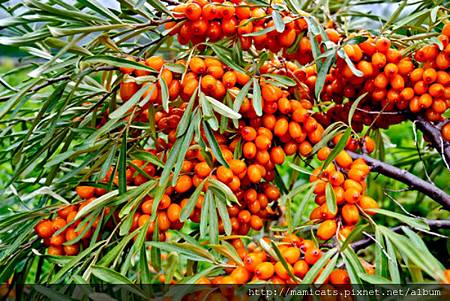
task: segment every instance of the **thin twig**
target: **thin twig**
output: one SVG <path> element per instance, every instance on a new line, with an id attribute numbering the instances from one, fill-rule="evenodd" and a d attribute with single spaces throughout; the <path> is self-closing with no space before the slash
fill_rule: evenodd
<path id="1" fill-rule="evenodd" d="M 374 241 L 372 237 L 368 237 L 363 239 L 362 239 L 355 242 L 351 244 L 352 250 L 357 251 L 363 249 L 369 246 L 374 243 Z M 446 229 L 450 228 L 450 220 L 426 220 L 426 222 L 429 226 L 430 228 L 435 229 Z M 405 225 L 401 225 L 403 226 L 398 226 L 390 229 L 395 232 L 400 232 Z"/>

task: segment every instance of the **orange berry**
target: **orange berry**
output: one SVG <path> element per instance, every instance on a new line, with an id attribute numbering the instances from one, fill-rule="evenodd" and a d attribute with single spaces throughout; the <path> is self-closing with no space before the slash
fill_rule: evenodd
<path id="1" fill-rule="evenodd" d="M 166 231 L 170 228 L 170 221 L 166 212 L 164 211 L 158 212 L 157 221 L 159 231 L 165 232 Z"/>
<path id="2" fill-rule="evenodd" d="M 180 216 L 181 212 L 181 208 L 180 205 L 173 203 L 167 208 L 167 216 L 170 222 L 175 222 L 179 221 Z"/>
<path id="3" fill-rule="evenodd" d="M 348 188 L 350 189 L 346 189 L 344 193 L 344 198 L 346 202 L 351 203 L 351 204 L 356 203 L 360 200 L 361 196 L 361 192 L 357 190 L 354 188 Z"/>
<path id="4" fill-rule="evenodd" d="M 276 263 L 275 262 L 274 269 L 277 276 L 284 280 L 286 280 L 290 279 L 289 273 L 288 272 L 282 263 L 280 261 Z M 292 273 L 293 271 L 293 270 L 292 266 L 288 263 L 287 262 L 288 268 Z"/>
<path id="5" fill-rule="evenodd" d="M 59 246 L 49 246 L 48 250 L 47 251 L 48 255 L 56 256 L 60 256 L 64 255 L 64 251 L 63 247 Z"/>
<path id="6" fill-rule="evenodd" d="M 249 179 L 252 183 L 259 183 L 261 180 L 262 176 L 261 171 L 258 167 L 257 165 L 253 164 L 249 166 L 247 170 L 247 175 Z"/>
<path id="7" fill-rule="evenodd" d="M 381 37 L 383 38 L 378 38 L 376 42 L 376 47 L 377 51 L 384 53 L 386 53 L 390 47 L 391 43 L 391 41 L 389 39 L 385 38 Z"/>
<path id="8" fill-rule="evenodd" d="M 321 257 L 322 253 L 319 248 L 313 248 L 306 251 L 304 257 L 305 262 L 309 265 L 312 265 L 317 262 L 317 260 Z"/>
<path id="9" fill-rule="evenodd" d="M 79 198 L 87 199 L 91 198 L 95 196 L 95 187 L 91 186 L 77 186 L 76 189 L 76 193 L 81 197 Z"/>
<path id="10" fill-rule="evenodd" d="M 201 74 L 205 72 L 207 68 L 206 67 L 204 60 L 198 57 L 192 57 L 190 61 L 189 66 L 193 73 Z"/>
<path id="11" fill-rule="evenodd" d="M 218 179 L 219 180 L 224 183 L 228 183 L 232 181 L 233 177 L 233 172 L 229 169 L 224 166 L 220 166 L 217 170 L 216 174 Z"/>
<path id="12" fill-rule="evenodd" d="M 317 237 L 325 241 L 328 240 L 336 234 L 337 226 L 337 224 L 335 220 L 326 220 L 320 224 L 318 229 L 317 232 Z"/>
<path id="13" fill-rule="evenodd" d="M 346 271 L 342 269 L 334 269 L 330 274 L 329 279 L 331 283 L 331 284 L 336 285 L 346 284 L 350 284 L 350 278 L 347 272 L 348 271 Z"/>
<path id="14" fill-rule="evenodd" d="M 442 136 L 446 141 L 450 142 L 450 123 L 445 124 L 441 129 L 441 132 Z"/>
<path id="15" fill-rule="evenodd" d="M 270 152 L 270 158 L 272 162 L 272 163 L 281 165 L 282 164 L 283 164 L 285 158 L 285 154 L 282 148 L 278 146 L 273 148 L 272 148 Z"/>
<path id="16" fill-rule="evenodd" d="M 260 150 L 265 150 L 269 149 L 269 148 L 271 144 L 272 143 L 270 138 L 265 135 L 258 135 L 256 138 L 255 143 L 256 147 Z"/>
<path id="17" fill-rule="evenodd" d="M 148 200 L 143 203 L 142 203 L 141 207 L 141 211 L 145 214 L 151 214 L 152 212 L 153 203 L 153 199 L 149 199 L 151 200 Z"/>
<path id="18" fill-rule="evenodd" d="M 344 150 L 343 150 L 336 156 L 335 160 L 339 166 L 345 168 L 349 168 L 351 165 L 353 161 L 349 154 Z"/>
<path id="19" fill-rule="evenodd" d="M 186 16 L 188 19 L 193 21 L 197 20 L 201 17 L 202 13 L 202 9 L 201 6 L 196 3 L 190 2 L 185 8 L 184 12 Z"/>
<path id="20" fill-rule="evenodd" d="M 78 254 L 79 250 L 79 244 L 74 244 L 72 245 L 67 245 L 63 246 L 64 251 L 67 256 L 72 256 Z"/>
<path id="21" fill-rule="evenodd" d="M 159 56 L 153 56 L 145 60 L 145 65 L 157 71 L 160 71 L 164 64 L 165 63 L 163 58 Z M 167 84 L 170 84 L 168 81 Z M 169 71 L 168 69 L 167 71 Z"/>
<path id="22" fill-rule="evenodd" d="M 261 91 L 263 99 L 268 102 L 274 102 L 278 100 L 281 96 L 282 93 L 280 88 L 269 84 L 265 84 L 267 85 L 263 85 Z"/>
<path id="23" fill-rule="evenodd" d="M 53 225 L 53 223 L 49 220 L 41 220 L 35 227 L 35 231 L 39 237 L 44 238 L 48 238 L 52 236 L 54 232 Z"/>
<path id="24" fill-rule="evenodd" d="M 246 142 L 243 146 L 243 154 L 245 158 L 249 159 L 253 159 L 256 155 L 257 151 L 256 146 L 253 142 Z"/>
<path id="25" fill-rule="evenodd" d="M 234 280 L 237 284 L 242 284 L 247 283 L 250 279 L 250 274 L 248 270 L 244 267 L 237 267 L 232 271 L 230 275 Z"/>
<path id="26" fill-rule="evenodd" d="M 250 272 L 254 272 L 256 268 L 262 261 L 261 257 L 258 254 L 254 253 L 250 253 L 246 255 L 243 260 L 245 268 Z"/>
<path id="27" fill-rule="evenodd" d="M 371 215 L 372 215 L 376 214 L 369 209 L 375 209 L 379 208 L 378 203 L 372 198 L 368 196 L 362 196 L 362 197 L 359 203 L 360 207 L 367 213 Z"/>
<path id="28" fill-rule="evenodd" d="M 256 215 L 252 215 L 250 220 L 250 224 L 251 228 L 252 228 L 257 231 L 261 230 L 263 226 L 263 223 L 260 217 Z"/>
<path id="29" fill-rule="evenodd" d="M 197 176 L 204 178 L 208 176 L 211 172 L 211 168 L 209 166 L 207 162 L 200 162 L 195 165 L 194 170 Z"/>
<path id="30" fill-rule="evenodd" d="M 360 214 L 358 209 L 355 205 L 351 204 L 347 204 L 342 207 L 341 212 L 344 222 L 348 225 L 353 225 L 358 223 Z"/>
<path id="31" fill-rule="evenodd" d="M 176 184 L 175 185 L 175 191 L 179 193 L 183 193 L 188 191 L 189 190 L 190 190 L 193 185 L 191 177 L 190 177 L 187 175 L 181 175 L 177 180 Z"/>
<path id="32" fill-rule="evenodd" d="M 298 260 L 300 257 L 300 252 L 298 248 L 294 247 L 287 247 L 282 253 L 283 258 L 290 264 L 295 264 Z"/>
<path id="33" fill-rule="evenodd" d="M 258 264 L 255 269 L 255 274 L 257 278 L 264 280 L 268 279 L 274 275 L 275 269 L 273 264 L 269 262 L 263 262 L 259 264 Z"/>
<path id="34" fill-rule="evenodd" d="M 301 278 L 303 278 L 309 270 L 309 266 L 306 262 L 305 260 L 300 260 L 296 262 L 293 267 L 295 275 Z"/>

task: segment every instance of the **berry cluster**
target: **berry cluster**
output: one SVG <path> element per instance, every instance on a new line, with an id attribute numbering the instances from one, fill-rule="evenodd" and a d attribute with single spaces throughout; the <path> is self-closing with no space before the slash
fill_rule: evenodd
<path id="1" fill-rule="evenodd" d="M 364 194 L 366 186 L 365 179 L 370 171 L 369 167 L 364 160 L 360 159 L 353 160 L 347 152 L 344 150 L 338 154 L 333 163 L 322 169 L 320 168 L 315 169 L 310 177 L 310 182 L 315 183 L 314 192 L 316 196 L 315 201 L 318 206 L 310 214 L 310 220 L 321 222 L 317 231 L 317 237 L 325 241 L 335 236 L 339 229 L 339 234 L 346 238 L 352 231 L 354 226 L 359 222 L 361 210 L 368 214 L 372 214 L 369 209 L 378 208 L 378 204 L 370 197 Z M 333 211 L 329 209 L 326 200 L 326 193 L 327 185 L 331 185 L 338 208 Z M 327 147 L 320 149 L 317 155 L 318 159 L 322 161 L 326 160 L 331 150 Z"/>
<path id="2" fill-rule="evenodd" d="M 94 232 L 101 223 L 100 217 L 92 218 L 75 219 L 79 211 L 100 196 L 104 194 L 105 190 L 101 188 L 97 188 L 90 186 L 78 186 L 75 191 L 84 201 L 76 205 L 66 205 L 57 211 L 57 216 L 50 220 L 45 218 L 35 225 L 35 231 L 38 236 L 43 239 L 44 245 L 48 247 L 48 255 L 66 255 L 70 256 L 78 254 L 81 245 L 88 246 Z M 104 216 L 108 215 L 110 209 L 106 206 L 103 210 Z M 107 222 L 106 226 L 110 226 Z"/>
<path id="3" fill-rule="evenodd" d="M 288 268 L 288 270 L 279 259 L 273 257 L 263 249 L 254 243 L 250 243 L 246 250 L 241 239 L 234 239 L 231 244 L 238 250 L 244 250 L 239 252 L 243 263 L 242 267 L 231 260 L 228 263 L 237 267 L 225 269 L 226 275 L 212 278 L 203 277 L 198 280 L 197 284 L 211 284 L 215 285 L 222 284 L 243 284 L 256 281 L 269 281 L 274 284 L 296 284 L 301 283 L 301 279 L 306 275 L 312 265 L 316 263 L 324 252 L 318 247 L 314 241 L 300 238 L 294 234 L 287 234 L 277 246 Z M 342 269 L 334 269 L 324 282 L 335 285 L 340 284 L 349 284 L 350 280 L 347 272 Z"/>
<path id="4" fill-rule="evenodd" d="M 176 35 L 180 44 L 185 45 L 189 43 L 198 44 L 206 41 L 215 42 L 228 37 L 237 38 L 243 50 L 248 50 L 253 44 L 257 50 L 266 49 L 276 53 L 282 50 L 286 56 L 292 59 L 296 59 L 303 64 L 309 63 L 313 60 L 310 40 L 305 36 L 308 28 L 307 22 L 302 18 L 295 18 L 286 13 L 280 14 L 284 28 L 277 30 L 272 15 L 273 9 L 269 7 L 260 7 L 244 1 L 230 2 L 194 0 L 177 6 L 173 10 L 174 16 L 184 20 L 166 23 L 166 29 L 170 30 L 170 35 Z M 332 38 L 337 41 L 340 35 L 333 29 L 329 29 L 327 33 Z"/>

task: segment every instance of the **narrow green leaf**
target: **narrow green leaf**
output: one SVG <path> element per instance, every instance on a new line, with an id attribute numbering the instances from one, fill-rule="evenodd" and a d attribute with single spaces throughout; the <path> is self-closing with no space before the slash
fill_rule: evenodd
<path id="1" fill-rule="evenodd" d="M 277 32 L 281 33 L 283 32 L 285 28 L 285 24 L 282 17 L 278 11 L 274 9 L 272 12 L 272 18 L 274 22 L 275 28 Z"/>
<path id="2" fill-rule="evenodd" d="M 330 212 L 335 213 L 337 212 L 337 208 L 336 197 L 334 192 L 333 187 L 329 181 L 326 186 L 326 202 L 327 206 L 330 211 Z"/>
<path id="3" fill-rule="evenodd" d="M 350 127 L 346 129 L 346 130 L 337 144 L 333 149 L 327 158 L 324 162 L 321 168 L 321 170 L 323 170 L 328 167 L 328 166 L 345 147 L 349 138 L 351 134 L 351 129 Z"/>
<path id="4" fill-rule="evenodd" d="M 392 282 L 385 278 L 377 275 L 372 275 L 365 273 L 361 273 L 361 272 L 357 275 L 363 280 L 371 284 L 383 285 L 384 284 L 393 284 L 397 282 Z M 398 283 L 400 283 L 399 281 Z"/>
<path id="5" fill-rule="evenodd" d="M 148 87 L 144 86 L 142 86 L 132 97 L 121 106 L 111 113 L 109 116 L 112 119 L 110 120 L 119 119 L 129 111 L 133 106 L 137 104 L 145 92 L 147 91 Z"/>
<path id="6" fill-rule="evenodd" d="M 324 268 L 315 282 L 317 284 L 322 284 L 327 280 L 329 276 L 336 266 L 338 258 L 339 258 L 339 254 L 335 254 L 331 260 L 328 263 L 325 268 Z"/>
<path id="7" fill-rule="evenodd" d="M 182 167 L 186 154 L 193 139 L 195 126 L 198 124 L 199 120 L 199 116 L 196 111 L 196 113 L 194 113 L 194 117 L 188 129 L 183 138 L 183 142 L 178 152 L 178 156 L 174 171 L 172 177 L 172 185 L 173 187 L 176 183 L 177 179 Z"/>
<path id="8" fill-rule="evenodd" d="M 161 88 L 161 92 L 162 104 L 164 111 L 169 112 L 169 93 L 167 84 L 165 80 L 161 77 L 160 76 L 158 80 Z"/>
<path id="9" fill-rule="evenodd" d="M 351 244 L 349 243 L 353 242 L 360 234 L 369 224 L 366 224 L 362 225 L 358 225 L 350 234 L 345 240 L 340 249 L 341 253 L 342 252 Z"/>
<path id="10" fill-rule="evenodd" d="M 190 119 L 191 121 L 191 113 L 197 96 L 198 90 L 198 88 L 196 88 L 190 99 L 181 119 L 177 127 L 177 137 L 179 137 L 185 133 L 189 125 Z"/>
<path id="11" fill-rule="evenodd" d="M 297 282 L 299 281 L 299 278 L 294 275 L 293 272 L 293 268 L 292 271 L 289 267 L 289 266 L 278 247 L 273 241 L 271 241 L 271 245 L 277 256 L 279 260 L 280 261 L 287 272 L 291 279 Z"/>
<path id="12" fill-rule="evenodd" d="M 253 94 L 252 103 L 257 116 L 262 116 L 262 104 L 261 89 L 257 79 L 255 78 L 252 79 L 253 83 Z"/>
<path id="13" fill-rule="evenodd" d="M 224 227 L 225 234 L 227 235 L 231 235 L 232 229 L 230 218 L 227 210 L 227 206 L 225 202 L 221 201 L 221 199 L 219 198 L 215 198 L 216 206 L 222 222 Z"/>
<path id="14" fill-rule="evenodd" d="M 203 122 L 202 122 L 205 133 L 206 138 L 213 153 L 217 161 L 222 165 L 226 167 L 230 167 L 226 161 L 223 156 L 222 152 L 218 143 L 211 129 L 207 123 Z"/>
<path id="15" fill-rule="evenodd" d="M 220 181 L 216 180 L 212 178 L 208 178 L 208 182 L 210 186 L 210 187 L 215 188 L 224 194 L 227 198 L 229 200 L 232 202 L 239 204 L 239 203 L 236 196 L 227 185 Z"/>
<path id="16" fill-rule="evenodd" d="M 218 226 L 218 217 L 213 194 L 212 193 L 209 189 L 206 193 L 205 199 L 205 203 L 207 202 L 210 204 L 208 205 L 209 211 L 209 238 L 212 244 L 216 244 L 218 241 L 218 235 L 219 231 Z"/>
<path id="17" fill-rule="evenodd" d="M 127 147 L 127 134 L 126 131 L 124 135 L 123 133 L 121 148 L 120 146 L 119 159 L 118 165 L 119 187 L 119 194 L 124 194 L 127 190 L 127 184 L 126 173 L 127 165 L 126 161 Z"/>
<path id="18" fill-rule="evenodd" d="M 226 105 L 219 101 L 209 96 L 206 96 L 206 98 L 211 104 L 213 109 L 218 113 L 231 119 L 240 119 L 242 116 Z"/>
<path id="19" fill-rule="evenodd" d="M 211 48 L 217 55 L 222 62 L 226 65 L 230 67 L 239 72 L 246 74 L 247 72 L 240 66 L 234 62 L 231 58 L 231 54 L 226 53 L 226 51 L 218 46 L 219 45 L 212 44 L 208 44 Z"/>
<path id="20" fill-rule="evenodd" d="M 276 81 L 285 86 L 292 87 L 296 86 L 298 84 L 293 79 L 287 76 L 277 74 L 267 73 L 269 74 L 264 74 L 261 76 L 268 78 L 270 78 Z"/>
<path id="21" fill-rule="evenodd" d="M 198 186 L 193 193 L 184 207 L 182 208 L 180 216 L 180 220 L 181 222 L 185 222 L 189 217 L 193 210 L 203 189 L 206 179 L 204 179 Z"/>
<path id="22" fill-rule="evenodd" d="M 248 81 L 242 88 L 237 95 L 234 101 L 233 107 L 233 111 L 238 112 L 239 112 L 241 106 L 244 99 L 247 95 L 250 88 L 250 85 L 253 83 L 250 81 Z"/>
<path id="23" fill-rule="evenodd" d="M 388 254 L 389 255 L 388 262 L 388 267 L 391 280 L 395 283 L 401 283 L 400 273 L 399 268 L 397 262 L 397 257 L 393 246 L 389 238 L 385 239 L 387 255 Z"/>
<path id="24" fill-rule="evenodd" d="M 156 242 L 150 241 L 145 244 L 149 245 L 153 247 L 159 248 L 168 252 L 175 252 L 188 258 L 195 261 L 204 261 L 214 263 L 215 259 L 212 254 L 211 254 L 204 248 L 187 243 L 181 243 L 173 242 L 169 243 L 163 242 Z"/>
<path id="25" fill-rule="evenodd" d="M 327 74 L 328 74 L 331 67 L 335 61 L 336 57 L 335 52 L 331 52 L 326 58 L 324 63 L 322 64 L 321 65 L 319 70 L 318 71 L 317 78 L 315 86 L 315 96 L 318 100 L 320 97 L 320 95 L 324 86 Z"/>
<path id="26" fill-rule="evenodd" d="M 340 49 L 337 53 L 342 59 L 343 57 L 348 66 L 351 70 L 354 75 L 358 77 L 362 77 L 364 75 L 361 71 L 357 69 L 347 54 L 343 49 Z"/>
<path id="27" fill-rule="evenodd" d="M 149 152 L 143 151 L 136 151 L 130 154 L 130 156 L 131 158 L 145 161 L 149 162 L 154 165 L 162 168 L 164 167 L 164 163 L 155 155 Z"/>
<path id="28" fill-rule="evenodd" d="M 429 230 L 429 227 L 427 223 L 423 220 L 415 218 L 401 214 L 391 211 L 385 209 L 377 208 L 373 208 L 375 209 L 370 209 L 371 212 L 373 212 L 377 213 L 397 219 L 402 222 L 416 229 Z"/>
<path id="29" fill-rule="evenodd" d="M 98 278 L 110 284 L 125 284 L 129 285 L 133 284 L 128 278 L 117 272 L 111 269 L 101 266 L 96 266 L 92 267 L 92 274 Z"/>
<path id="30" fill-rule="evenodd" d="M 349 112 L 348 119 L 348 124 L 351 128 L 352 122 L 352 121 L 354 113 L 358 107 L 359 104 L 361 100 L 362 100 L 367 96 L 368 92 L 361 94 L 354 102 L 353 102 Z"/>
<path id="31" fill-rule="evenodd" d="M 200 229 L 200 237 L 201 239 L 206 238 L 208 232 L 209 216 L 209 208 L 210 204 L 209 199 L 211 198 L 211 194 L 209 189 L 205 195 L 201 210 L 200 223 L 199 227 Z"/>

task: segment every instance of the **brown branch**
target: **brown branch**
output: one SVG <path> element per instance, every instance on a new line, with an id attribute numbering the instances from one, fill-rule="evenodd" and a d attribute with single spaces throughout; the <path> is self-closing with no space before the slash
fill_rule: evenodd
<path id="1" fill-rule="evenodd" d="M 354 242 L 350 245 L 354 251 L 357 251 L 365 248 L 369 246 L 375 242 L 372 237 L 368 237 Z M 425 222 L 429 225 L 430 229 L 446 229 L 450 228 L 450 220 L 426 220 Z M 402 226 L 399 226 L 391 228 L 392 231 L 397 232 L 397 233 L 402 231 Z"/>
<path id="2" fill-rule="evenodd" d="M 449 168 L 450 160 L 450 143 L 442 139 L 442 135 L 440 129 L 432 124 L 432 123 L 428 121 L 422 116 L 418 115 L 414 121 L 418 129 L 422 131 L 425 137 L 444 159 L 448 169 Z"/>
<path id="3" fill-rule="evenodd" d="M 450 195 L 433 184 L 426 181 L 412 174 L 405 170 L 398 168 L 365 155 L 358 154 L 350 151 L 347 152 L 355 159 L 360 158 L 364 159 L 367 164 L 371 167 L 371 171 L 377 172 L 384 175 L 397 180 L 408 185 L 412 189 L 419 191 L 423 193 L 443 206 L 446 210 L 450 210 Z"/>

